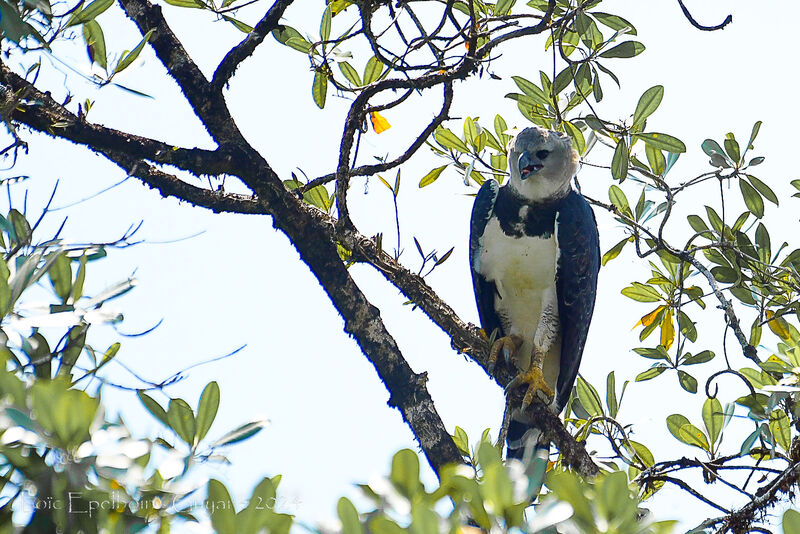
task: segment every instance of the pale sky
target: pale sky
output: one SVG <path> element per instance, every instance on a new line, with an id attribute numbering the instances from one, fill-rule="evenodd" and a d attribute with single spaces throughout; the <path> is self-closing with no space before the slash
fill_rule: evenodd
<path id="1" fill-rule="evenodd" d="M 387 472 L 394 451 L 416 445 L 400 414 L 386 405 L 388 395 L 371 366 L 342 329 L 342 321 L 286 238 L 264 217 L 220 215 L 167 199 L 130 178 L 125 184 L 49 219 L 53 228 L 69 213 L 66 236 L 79 241 L 116 239 L 130 224 L 145 220 L 140 236 L 150 243 L 111 253 L 109 259 L 90 265 L 87 293 L 98 290 L 134 272 L 140 286 L 115 303 L 125 314 L 124 333 L 145 330 L 163 318 L 163 324 L 150 335 L 122 340 L 121 359 L 141 374 L 157 381 L 198 361 L 214 358 L 247 343 L 246 349 L 227 360 L 192 369 L 186 379 L 166 391 L 194 404 L 207 381 L 218 380 L 222 395 L 220 411 L 209 437 L 213 438 L 246 421 L 266 415 L 273 423 L 256 437 L 229 450 L 232 465 L 210 469 L 242 500 L 262 476 L 283 474 L 279 503 L 307 524 L 334 517 L 337 497 L 356 494 L 351 486 Z M 601 10 L 622 15 L 635 24 L 647 50 L 634 60 L 610 60 L 605 64 L 621 76 L 621 91 L 607 81 L 598 111 L 609 119 L 629 117 L 641 92 L 658 83 L 666 87 L 662 107 L 647 121 L 650 128 L 680 137 L 689 147 L 669 176 L 672 184 L 710 170 L 699 144 L 708 136 L 720 140 L 731 130 L 743 144 L 756 120 L 765 122 L 753 153 L 767 158 L 756 174 L 781 197 L 781 214 L 768 204 L 766 220 L 774 225 L 773 243 L 790 238 L 797 222 L 789 181 L 796 178 L 792 132 L 799 116 L 791 99 L 797 76 L 791 65 L 799 7 L 789 0 L 765 4 L 743 1 L 687 1 L 697 20 L 713 25 L 732 12 L 734 20 L 723 32 L 703 33 L 689 26 L 674 0 L 606 0 Z M 312 73 L 304 56 L 269 39 L 239 70 L 231 85 L 228 102 L 241 129 L 285 180 L 299 168 L 312 178 L 335 168 L 342 122 L 350 101 L 329 94 L 326 108 L 320 112 L 311 100 Z M 475 365 L 453 352 L 448 338 L 370 267 L 356 266 L 350 270 L 381 314 L 415 372 L 428 371 L 428 388 L 448 429 L 463 426 L 473 442 L 489 426 L 495 435 L 502 416 L 502 391 Z M 464 321 L 477 322 L 466 252 L 471 199 L 458 174 L 448 169 L 432 187 L 417 189 L 420 177 L 442 163 L 424 148 L 403 168 L 400 200 L 404 265 L 416 270 L 420 263 L 411 236 L 416 236 L 425 249 L 456 250 L 427 280 Z M 42 79 L 75 92 L 76 101 L 96 100 L 88 120 L 184 146 L 213 146 L 149 48 L 117 81 L 156 97 L 148 100 L 109 87 L 99 92 L 58 72 L 64 68 L 45 58 Z M 629 251 L 601 271 L 598 302 L 581 373 L 604 392 L 606 373 L 615 369 L 618 383 L 633 378 L 652 363 L 630 352 L 641 344 L 631 328 L 650 308 L 621 296 L 619 290 L 633 280 L 646 281 L 650 270 Z M 31 153 L 10 174 L 30 174 L 28 209 L 43 206 L 56 179 L 61 180 L 55 206 L 71 203 L 124 179 L 124 172 L 82 148 L 30 135 Z M 542 35 L 509 50 L 492 67 L 502 80 L 484 78 L 458 84 L 450 128 L 460 133 L 464 116 L 480 117 L 486 125 L 500 112 L 511 127 L 528 125 L 505 94 L 516 91 L 511 74 L 533 79 L 549 65 Z M 618 419 L 634 425 L 639 440 L 651 445 L 657 460 L 701 452 L 678 443 L 666 430 L 665 416 L 683 411 L 698 424 L 702 393 L 686 402 L 673 371 L 653 381 L 629 386 Z M 165 13 L 187 49 L 207 74 L 242 34 L 202 12 L 165 6 Z M 375 178 L 354 180 L 349 196 L 355 220 L 365 235 L 383 232 L 386 249 L 395 241 L 390 192 Z M 371 132 L 363 138 L 360 163 L 396 150 L 426 123 L 439 102 L 424 100 L 414 112 L 386 112 L 392 128 L 379 136 Z M 688 495 L 666 489 L 647 505 L 661 518 L 683 519 L 691 527 L 714 512 L 701 506 L 688 506 Z M 720 314 L 710 297 L 705 314 L 694 313 L 703 347 L 718 352 L 720 360 L 694 369 L 700 383 L 721 365 Z M 104 389 L 105 404 L 142 433 L 156 430 L 131 393 Z M 109 50 L 131 49 L 139 39 L 133 25 L 114 8 L 101 16 Z M 321 2 L 300 1 L 287 11 L 286 21 L 302 31 L 317 32 Z M 610 182 L 607 171 L 585 167 L 578 177 L 585 193 L 605 201 Z M 622 237 L 618 223 L 597 211 L 603 253 Z M 69 64 L 85 70 L 82 43 L 66 50 Z M 683 201 L 696 201 L 693 212 L 718 199 L 711 190 Z M 118 338 L 112 330 L 95 332 L 95 344 L 103 348 Z M 734 343 L 728 344 L 734 369 L 747 365 Z M 137 385 L 120 367 L 108 369 L 114 380 Z M 260 3 L 239 17 L 253 23 L 267 4 Z M 607 164 L 611 155 L 598 148 L 588 161 Z M 685 213 L 673 220 L 680 236 L 686 234 Z M 640 190 L 628 181 L 622 188 L 635 199 Z M 725 443 L 737 451 L 743 435 Z M 159 244 L 201 233 L 189 240 Z"/>

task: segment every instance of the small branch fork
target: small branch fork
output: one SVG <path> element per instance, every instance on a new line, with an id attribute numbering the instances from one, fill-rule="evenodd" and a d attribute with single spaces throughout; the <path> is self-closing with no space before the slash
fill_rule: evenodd
<path id="1" fill-rule="evenodd" d="M 155 29 L 149 43 L 217 145 L 216 151 L 175 147 L 159 141 L 88 123 L 0 62 L 0 94 L 3 109 L 11 111 L 6 119 L 27 125 L 33 130 L 80 144 L 104 156 L 164 196 L 171 196 L 217 212 L 271 215 L 274 225 L 288 236 L 344 320 L 344 330 L 353 337 L 389 391 L 389 404 L 399 410 L 417 439 L 432 468 L 438 473 L 444 465 L 463 461 L 434 406 L 425 384 L 427 376 L 413 372 L 381 319 L 379 310 L 370 303 L 352 278 L 337 252 L 337 243 L 345 243 L 359 260 L 372 264 L 450 336 L 455 349 L 468 355 L 485 369 L 488 356 L 488 345 L 475 326 L 464 324 L 418 275 L 411 273 L 356 230 L 349 219 L 345 193 L 350 176 L 373 174 L 399 165 L 410 158 L 448 115 L 453 96 L 453 81 L 468 77 L 498 44 L 508 39 L 540 33 L 546 29 L 556 1 L 551 0 L 546 16 L 535 26 L 515 30 L 485 43 L 475 54 L 463 56 L 458 65 L 411 79 L 383 79 L 369 86 L 357 96 L 346 119 L 336 173 L 318 179 L 319 184 L 336 179 L 339 221 L 302 202 L 296 193 L 289 191 L 265 159 L 245 140 L 229 111 L 223 92 L 238 67 L 276 26 L 292 0 L 276 0 L 250 34 L 224 57 L 210 81 L 204 76 L 165 21 L 160 8 L 145 0 L 118 0 L 127 16 L 135 23 L 142 34 Z M 352 140 L 368 112 L 370 99 L 384 91 L 420 91 L 440 85 L 444 88 L 443 107 L 402 155 L 386 163 L 350 168 Z M 532 416 L 565 454 L 567 463 L 585 475 L 595 474 L 599 470 L 581 445 L 567 432 L 558 417 L 548 411 L 532 409 Z M 198 176 L 236 176 L 252 190 L 252 195 L 233 194 L 194 186 L 163 169 L 167 165 Z M 454 3 L 449 1 L 439 29 L 455 17 L 448 13 Z M 509 372 L 502 372 L 495 378 L 501 386 L 512 380 Z"/>

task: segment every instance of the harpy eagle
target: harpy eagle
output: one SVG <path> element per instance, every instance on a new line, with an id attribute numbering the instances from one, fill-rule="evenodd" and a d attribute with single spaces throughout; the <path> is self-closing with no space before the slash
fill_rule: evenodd
<path id="1" fill-rule="evenodd" d="M 558 413 L 564 408 L 576 379 L 594 307 L 600 259 L 598 231 L 593 213 L 587 201 L 569 185 L 578 168 L 578 155 L 566 134 L 536 127 L 523 129 L 511 142 L 509 152 L 510 179 L 501 187 L 495 179 L 486 180 L 477 194 L 472 212 L 470 238 L 470 262 L 474 288 L 481 324 L 487 335 L 497 332 L 490 354 L 490 365 L 494 365 L 500 354 L 522 371 L 507 388 L 528 385 L 522 407 L 526 408 L 536 397 Z M 519 406 L 512 410 L 507 439 L 508 457 L 529 458 L 540 436 L 519 418 Z"/>

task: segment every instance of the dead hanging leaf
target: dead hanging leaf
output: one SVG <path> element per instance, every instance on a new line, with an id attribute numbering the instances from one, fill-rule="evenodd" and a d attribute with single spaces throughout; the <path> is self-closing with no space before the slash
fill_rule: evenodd
<path id="1" fill-rule="evenodd" d="M 391 126 L 387 120 L 381 115 L 377 112 L 370 112 L 370 120 L 372 124 L 374 130 L 377 135 L 391 128 Z"/>
<path id="2" fill-rule="evenodd" d="M 642 317 L 634 326 L 634 329 L 640 325 L 644 327 L 650 326 L 657 316 L 666 306 L 661 305 L 651 312 Z"/>
<path id="3" fill-rule="evenodd" d="M 765 314 L 768 320 L 767 324 L 771 331 L 780 338 L 785 341 L 791 341 L 791 335 L 786 320 L 781 317 L 774 318 L 774 312 L 766 309 Z"/>
<path id="4" fill-rule="evenodd" d="M 675 330 L 673 322 L 672 311 L 670 308 L 664 315 L 661 325 L 661 337 L 660 344 L 665 347 L 665 349 L 669 350 L 675 339 Z"/>

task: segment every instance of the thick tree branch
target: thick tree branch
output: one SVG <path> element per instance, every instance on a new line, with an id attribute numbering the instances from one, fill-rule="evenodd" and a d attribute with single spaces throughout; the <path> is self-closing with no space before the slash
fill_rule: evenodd
<path id="1" fill-rule="evenodd" d="M 84 118 L 75 115 L 53 99 L 48 93 L 41 92 L 32 84 L 12 71 L 0 60 L 0 82 L 7 88 L 2 98 L 12 106 L 11 118 L 41 132 L 87 146 L 99 151 L 104 150 L 127 154 L 135 159 L 145 159 L 156 163 L 172 165 L 197 175 L 218 175 L 227 173 L 232 167 L 231 157 L 220 151 L 212 151 L 196 148 L 189 149 L 176 147 L 172 145 L 145 137 L 131 134 L 87 122 Z"/>
<path id="2" fill-rule="evenodd" d="M 227 143 L 243 143 L 244 139 L 233 119 L 221 93 L 213 88 L 183 47 L 164 19 L 160 6 L 154 6 L 147 0 L 118 0 L 128 17 L 132 19 L 143 35 L 151 30 L 155 30 L 149 41 L 157 56 L 173 79 L 177 82 L 194 111 L 214 140 L 221 145 Z"/>
<path id="3" fill-rule="evenodd" d="M 294 0 L 276 0 L 267 12 L 240 44 L 230 50 L 216 68 L 211 83 L 214 90 L 220 91 L 233 75 L 240 64 L 251 55 L 267 36 L 271 32 L 279 26 L 280 19 L 287 8 Z"/>
<path id="4" fill-rule="evenodd" d="M 127 171 L 130 176 L 134 176 L 148 186 L 156 190 L 164 197 L 173 197 L 188 202 L 193 205 L 206 208 L 216 213 L 260 214 L 264 215 L 268 213 L 266 207 L 262 205 L 256 197 L 205 189 L 187 183 L 174 176 L 159 170 L 144 161 L 136 159 L 125 153 L 108 150 L 100 150 L 106 157 Z"/>

